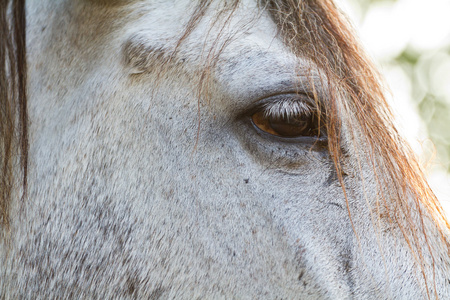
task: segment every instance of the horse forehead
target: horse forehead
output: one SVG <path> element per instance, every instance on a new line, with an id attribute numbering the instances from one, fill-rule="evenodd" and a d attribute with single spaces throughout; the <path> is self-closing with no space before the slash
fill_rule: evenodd
<path id="1" fill-rule="evenodd" d="M 238 8 L 231 14 L 226 11 L 221 14 L 217 14 L 217 8 L 221 1 L 213 1 L 212 6 L 196 25 L 192 32 L 179 44 L 180 38 L 186 30 L 186 25 L 192 15 L 186 11 L 193 11 L 195 5 L 188 1 L 178 1 L 173 9 L 166 4 L 153 5 L 146 15 L 130 24 L 124 35 L 124 40 L 122 44 L 122 55 L 130 73 L 141 73 L 153 70 L 158 59 L 172 57 L 190 72 L 195 72 L 206 67 L 211 67 L 215 78 L 220 84 L 225 89 L 243 99 L 245 94 L 268 93 L 264 88 L 276 89 L 279 85 L 282 90 L 297 84 L 305 85 L 307 80 L 298 80 L 298 75 L 307 74 L 309 78 L 316 78 L 321 77 L 316 67 L 309 61 L 295 56 L 288 48 L 280 38 L 277 27 L 268 14 L 257 5 L 256 1 L 248 0 L 242 2 Z M 176 48 L 176 57 L 172 56 Z M 174 23 L 173 19 L 180 20 Z"/>
<path id="2" fill-rule="evenodd" d="M 151 52 L 171 54 L 176 48 L 182 59 L 186 58 L 196 66 L 210 59 L 210 50 L 215 46 L 215 54 L 219 49 L 223 58 L 229 60 L 231 56 L 243 56 L 248 52 L 246 64 L 256 63 L 260 65 L 262 60 L 269 60 L 271 55 L 264 55 L 269 50 L 272 57 L 287 52 L 283 43 L 277 37 L 277 28 L 267 13 L 257 5 L 257 1 L 253 0 L 240 1 L 239 6 L 232 10 L 227 9 L 223 1 L 212 1 L 205 14 L 201 16 L 183 43 L 179 43 L 181 37 L 187 32 L 188 24 L 198 8 L 198 3 L 194 1 L 115 1 L 123 5 L 97 5 L 108 1 L 101 0 L 76 2 L 64 0 L 56 2 L 50 1 L 46 3 L 30 2 L 28 6 L 30 20 L 37 20 L 38 26 L 32 26 L 31 38 L 33 42 L 45 33 L 53 49 L 62 48 L 54 54 L 67 53 L 75 57 L 82 57 L 88 52 L 101 55 L 109 49 L 114 49 L 131 41 L 136 45 L 145 46 L 146 53 L 141 51 L 141 58 Z"/>
<path id="3" fill-rule="evenodd" d="M 274 53 L 285 47 L 277 38 L 277 28 L 268 15 L 263 13 L 254 0 L 247 0 L 240 3 L 239 7 L 231 11 L 226 10 L 220 5 L 223 1 L 214 1 L 193 27 L 190 21 L 197 9 L 195 4 L 191 1 L 176 1 L 174 5 L 161 4 L 155 5 L 152 1 L 144 2 L 139 5 L 131 5 L 126 9 L 128 14 L 136 17 L 128 22 L 127 27 L 123 29 L 123 34 L 129 43 L 139 46 L 148 52 L 156 51 L 162 54 L 172 53 L 175 49 L 182 55 L 188 55 L 191 59 L 197 59 L 201 61 L 210 58 L 210 50 L 231 53 L 234 55 L 257 50 L 272 49 Z M 135 14 L 138 10 L 141 14 Z"/>
<path id="4" fill-rule="evenodd" d="M 75 1 L 60 0 L 43 2 L 33 1 L 27 3 L 30 30 L 28 36 L 29 44 L 33 46 L 30 52 L 46 51 L 47 56 L 39 58 L 44 64 L 53 65 L 51 56 L 58 57 L 69 67 L 73 66 L 78 68 L 86 61 L 100 58 L 118 51 L 130 38 L 141 39 L 147 50 L 157 50 L 161 53 L 172 53 L 181 37 L 186 31 L 187 26 L 198 5 L 195 1 L 118 1 L 124 5 L 117 6 L 97 5 L 107 1 Z M 212 44 L 216 43 L 219 49 L 227 42 L 224 54 L 234 55 L 258 49 L 268 49 L 283 48 L 282 44 L 276 38 L 276 27 L 268 16 L 261 16 L 255 0 L 244 0 L 233 13 L 232 17 L 226 26 L 221 26 L 231 11 L 225 11 L 221 19 L 216 22 L 218 8 L 223 7 L 223 1 L 214 1 L 194 29 L 178 48 L 181 59 L 188 58 L 194 67 L 204 63 Z M 109 59 L 113 63 L 121 58 L 116 54 Z M 149 54 L 141 51 L 141 58 Z M 86 67 L 79 72 L 84 72 L 90 68 Z M 234 42 L 229 44 L 230 39 Z"/>

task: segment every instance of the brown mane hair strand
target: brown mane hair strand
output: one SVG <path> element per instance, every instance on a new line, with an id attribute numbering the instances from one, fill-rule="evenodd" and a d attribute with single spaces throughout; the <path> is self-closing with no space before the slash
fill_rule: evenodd
<path id="1" fill-rule="evenodd" d="M 26 82 L 27 73 L 26 58 L 26 43 L 25 0 L 0 0 L 0 114 L 0 218 L 0 223 L 3 229 L 8 228 L 10 222 L 9 217 L 9 213 L 12 194 L 13 189 L 16 185 L 14 164 L 19 160 L 22 173 L 22 183 L 24 192 L 22 198 L 26 196 L 27 182 L 28 148 L 27 107 Z"/>

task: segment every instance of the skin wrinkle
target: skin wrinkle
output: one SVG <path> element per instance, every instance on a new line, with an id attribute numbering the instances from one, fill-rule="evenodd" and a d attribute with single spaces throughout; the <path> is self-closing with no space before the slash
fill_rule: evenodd
<path id="1" fill-rule="evenodd" d="M 219 74 L 219 81 L 221 73 L 231 74 L 237 77 L 234 81 L 241 81 L 241 78 L 251 78 L 255 74 L 274 72 L 273 66 L 269 71 L 259 68 L 266 65 L 260 63 L 263 62 L 267 64 L 267 60 L 274 59 L 273 64 L 278 65 L 279 72 L 275 79 L 279 82 L 280 88 L 277 88 L 274 84 L 267 87 L 267 83 L 261 86 L 254 86 L 254 92 L 251 93 L 252 97 L 267 97 L 269 92 L 276 94 L 282 93 L 288 91 L 307 94 L 311 93 L 311 81 L 314 82 L 315 87 L 319 100 L 324 93 L 323 90 L 327 88 L 326 82 L 316 69 L 312 69 L 309 63 L 304 62 L 299 65 L 298 59 L 294 58 L 284 61 L 278 61 L 273 52 L 266 52 L 255 51 L 250 48 L 249 51 L 241 50 L 246 57 L 251 58 L 251 65 L 246 65 L 246 69 L 239 65 L 240 60 L 235 61 L 236 57 L 218 57 L 216 68 L 212 73 Z M 126 66 L 130 68 L 130 73 L 134 74 L 153 71 L 156 65 L 167 65 L 169 57 L 171 60 L 171 65 L 185 67 L 189 70 L 189 61 L 183 60 L 184 55 L 179 52 L 174 53 L 172 47 L 167 44 L 159 46 L 152 45 L 145 32 L 139 32 L 134 34 L 124 43 L 123 52 L 124 62 Z M 239 89 L 239 87 L 227 87 L 225 82 L 223 82 L 224 88 L 228 89 L 232 88 Z M 295 80 L 291 80 L 293 74 L 297 75 Z M 309 75 L 300 75 L 305 73 Z"/>

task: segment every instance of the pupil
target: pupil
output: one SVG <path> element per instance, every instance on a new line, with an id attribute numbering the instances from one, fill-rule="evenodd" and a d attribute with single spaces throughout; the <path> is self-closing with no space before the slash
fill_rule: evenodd
<path id="1" fill-rule="evenodd" d="M 284 118 L 269 118 L 269 122 L 271 127 L 275 132 L 281 136 L 287 137 L 306 136 L 310 135 L 312 119 L 310 116 L 298 116 L 300 117 L 288 119 Z"/>

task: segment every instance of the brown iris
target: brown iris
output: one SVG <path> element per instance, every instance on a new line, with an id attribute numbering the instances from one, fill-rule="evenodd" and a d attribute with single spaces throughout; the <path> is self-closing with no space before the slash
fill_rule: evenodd
<path id="1" fill-rule="evenodd" d="M 265 115 L 264 111 L 260 111 L 252 115 L 252 120 L 255 126 L 256 126 L 261 130 L 265 132 L 273 135 L 282 137 L 291 138 L 305 136 L 318 136 L 319 134 L 318 123 L 314 115 L 310 114 L 305 114 L 288 118 L 286 117 L 273 117 Z"/>

